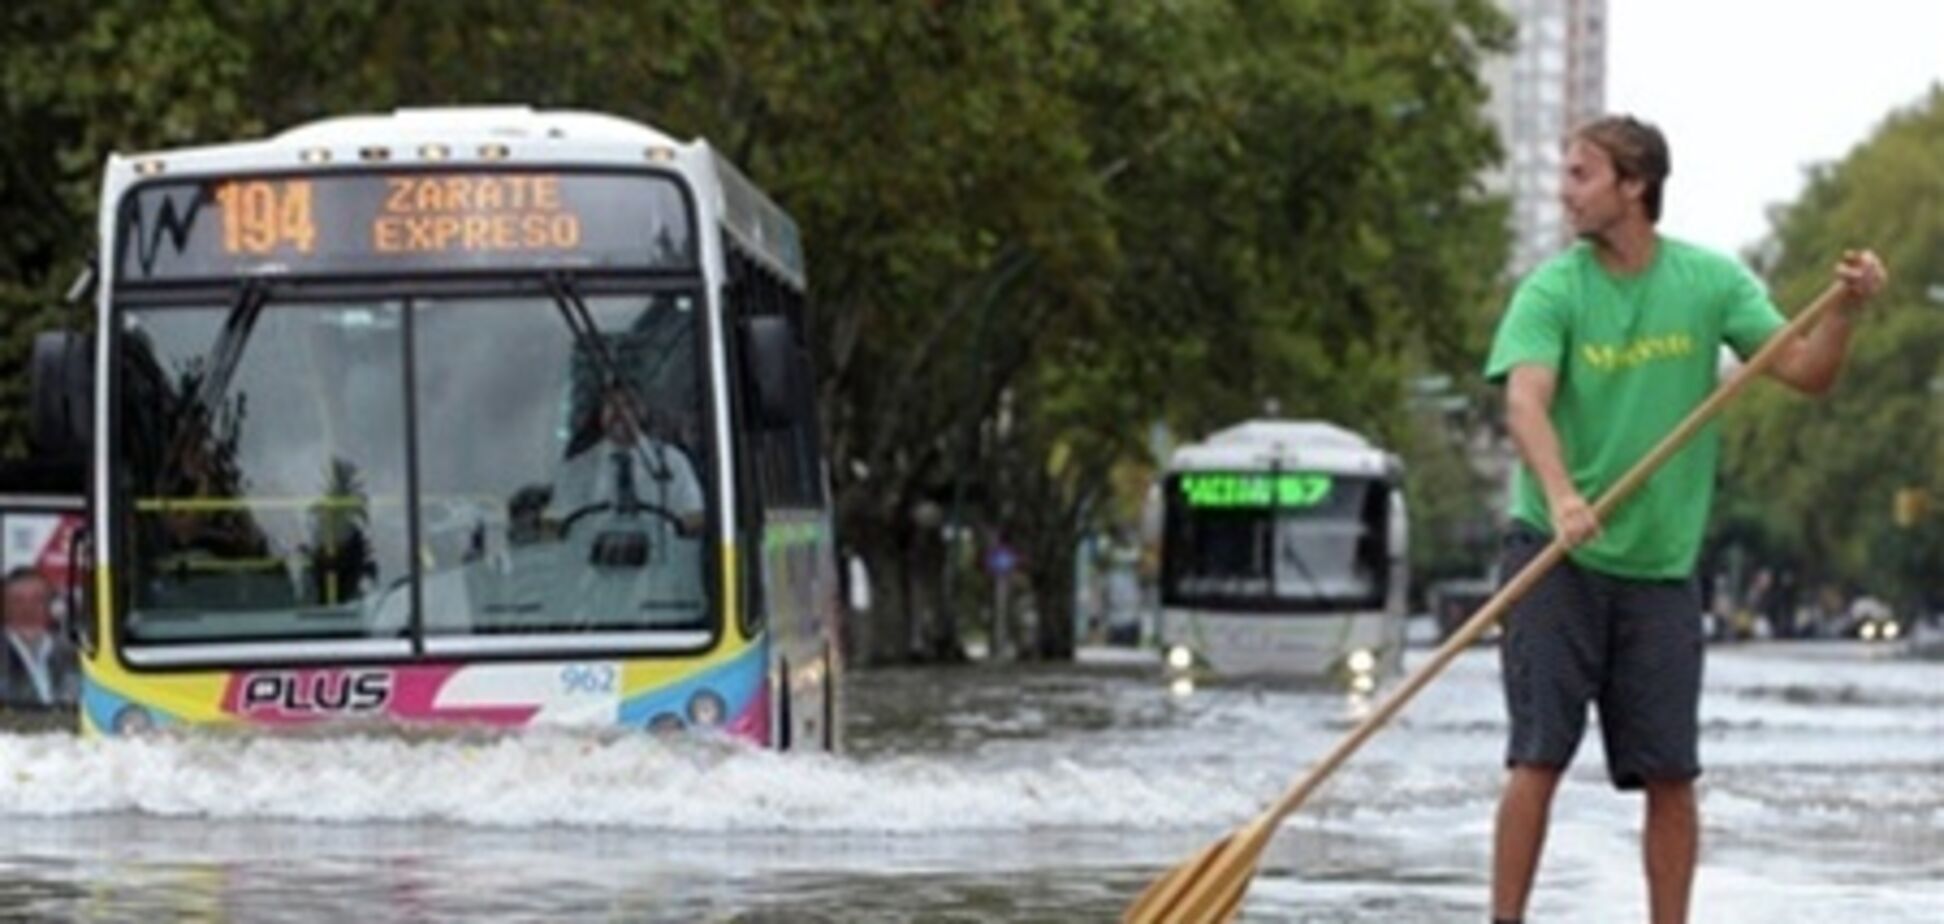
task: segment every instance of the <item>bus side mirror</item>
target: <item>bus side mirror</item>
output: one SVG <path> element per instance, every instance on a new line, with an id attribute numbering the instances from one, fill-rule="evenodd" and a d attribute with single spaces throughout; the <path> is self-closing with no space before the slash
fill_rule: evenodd
<path id="1" fill-rule="evenodd" d="M 32 358 L 32 409 L 31 440 L 36 451 L 51 458 L 81 460 L 87 457 L 90 445 L 93 358 L 89 338 L 79 332 L 59 330 L 37 334 L 34 340 Z"/>
<path id="2" fill-rule="evenodd" d="M 752 407 L 756 421 L 765 430 L 785 429 L 795 422 L 801 400 L 803 358 L 787 319 L 776 315 L 763 315 L 746 318 L 741 327 L 741 356 L 745 369 L 745 380 L 752 393 Z"/>

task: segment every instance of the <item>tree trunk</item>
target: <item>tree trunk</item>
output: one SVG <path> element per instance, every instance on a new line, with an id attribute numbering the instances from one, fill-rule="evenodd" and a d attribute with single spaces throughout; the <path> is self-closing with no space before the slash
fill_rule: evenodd
<path id="1" fill-rule="evenodd" d="M 1034 653 L 1038 660 L 1072 661 L 1074 655 L 1074 540 L 1059 529 L 1039 550 L 1031 572 L 1037 619 Z"/>
<path id="2" fill-rule="evenodd" d="M 907 526 L 904 548 L 906 596 L 901 624 L 904 630 L 900 660 L 906 662 L 926 660 L 930 650 L 930 639 L 939 620 L 938 608 L 942 598 L 943 549 L 936 528 L 923 529 Z"/>

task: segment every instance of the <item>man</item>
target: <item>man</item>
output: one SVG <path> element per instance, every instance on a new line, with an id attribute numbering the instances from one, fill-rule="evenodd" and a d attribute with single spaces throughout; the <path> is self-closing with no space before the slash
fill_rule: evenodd
<path id="1" fill-rule="evenodd" d="M 1567 149 L 1560 199 L 1580 241 L 1522 281 L 1498 331 L 1486 368 L 1490 379 L 1507 382 L 1507 423 L 1521 456 L 1502 570 L 1508 580 L 1543 549 L 1554 530 L 1572 547 L 1571 555 L 1513 608 L 1500 644 L 1510 728 L 1506 782 L 1496 821 L 1492 899 L 1494 920 L 1514 923 L 1522 918 L 1540 856 L 1553 794 L 1583 735 L 1589 704 L 1597 703 L 1610 778 L 1618 788 L 1646 790 L 1644 858 L 1653 922 L 1685 922 L 1699 839 L 1695 791 L 1703 629 L 1694 572 L 1715 476 L 1720 435 L 1710 428 L 1674 457 L 1604 524 L 1593 515 L 1591 503 L 1712 392 L 1721 343 L 1749 357 L 1786 323 L 1751 275 L 1731 259 L 1656 233 L 1670 155 L 1658 129 L 1629 117 L 1607 117 L 1576 130 Z M 1769 374 L 1803 393 L 1821 394 L 1833 386 L 1845 355 L 1856 311 L 1885 284 L 1884 268 L 1873 253 L 1849 252 L 1834 270 L 1845 287 L 1845 304 L 1783 349 Z"/>
<path id="2" fill-rule="evenodd" d="M 644 420 L 635 397 L 616 385 L 605 390 L 598 412 L 601 432 L 590 444 L 563 462 L 549 501 L 547 518 L 566 545 L 566 554 L 585 563 L 562 574 L 574 589 L 557 597 L 561 609 L 556 618 L 583 625 L 687 625 L 699 619 L 704 605 L 703 560 L 704 496 L 700 479 L 687 451 L 678 443 L 644 432 Z"/>
<path id="3" fill-rule="evenodd" d="M 4 591 L 4 644 L 0 646 L 0 664 L 4 664 L 4 674 L 0 676 L 0 705 L 44 708 L 74 703 L 76 696 L 76 667 L 71 650 L 59 636 L 52 610 L 54 587 L 34 568 L 23 566 L 7 574 Z"/>
<path id="4" fill-rule="evenodd" d="M 683 536 L 697 536 L 703 524 L 703 496 L 700 482 L 686 452 L 678 446 L 650 437 L 639 429 L 638 414 L 627 413 L 628 396 L 618 385 L 605 389 L 598 416 L 602 439 L 565 460 L 556 478 L 549 505 L 555 520 L 589 515 L 597 507 L 602 518 L 660 514 L 674 522 Z"/>

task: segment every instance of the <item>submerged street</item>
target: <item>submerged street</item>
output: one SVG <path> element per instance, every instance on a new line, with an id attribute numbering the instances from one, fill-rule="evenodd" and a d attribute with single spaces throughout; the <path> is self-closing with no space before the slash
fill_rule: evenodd
<path id="1" fill-rule="evenodd" d="M 0 734 L 0 915 L 8 918 L 407 921 L 481 918 L 543 920 L 1108 920 L 1153 874 L 1252 815 L 1352 724 L 1354 706 L 1339 693 L 1218 689 L 1176 698 L 1146 669 L 1098 658 L 1080 666 L 854 673 L 845 756 L 782 756 L 724 744 L 636 736 L 443 739 L 217 737 L 101 742 L 26 727 Z M 1944 663 L 1894 659 L 1886 647 L 1782 645 L 1711 648 L 1704 705 L 1703 854 L 1694 918 L 1712 922 L 1934 921 L 1944 917 Z M 1244 906 L 1248 920 L 1434 922 L 1481 920 L 1503 723 L 1493 652 L 1483 647 L 1464 656 L 1281 831 Z M 1640 801 L 1609 788 L 1592 734 L 1558 801 L 1532 919 L 1631 923 L 1645 917 L 1637 847 Z"/>

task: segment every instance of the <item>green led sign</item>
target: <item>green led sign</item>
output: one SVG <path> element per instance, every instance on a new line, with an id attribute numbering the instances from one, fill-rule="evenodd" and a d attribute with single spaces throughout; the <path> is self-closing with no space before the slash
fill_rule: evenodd
<path id="1" fill-rule="evenodd" d="M 1326 474 L 1276 474 L 1203 473 L 1181 475 L 1179 481 L 1181 494 L 1190 508 L 1238 508 L 1269 507 L 1304 508 L 1318 505 L 1329 497 L 1334 480 Z"/>

